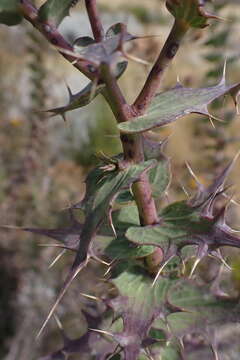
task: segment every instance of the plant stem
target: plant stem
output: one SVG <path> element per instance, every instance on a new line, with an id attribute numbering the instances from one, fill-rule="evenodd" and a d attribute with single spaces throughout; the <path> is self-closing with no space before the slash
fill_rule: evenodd
<path id="1" fill-rule="evenodd" d="M 88 14 L 89 19 L 94 37 L 97 42 L 100 42 L 104 37 L 104 30 L 101 21 L 98 11 L 96 3 L 96 0 L 85 0 L 86 7 Z"/>
<path id="2" fill-rule="evenodd" d="M 118 122 L 128 121 L 132 118 L 138 115 L 135 111 L 134 107 L 131 107 L 126 101 L 118 85 L 115 77 L 111 72 L 109 64 L 103 64 L 101 71 L 102 80 L 106 83 L 106 89 L 103 93 L 103 95 L 110 106 Z M 158 223 L 158 216 L 147 174 L 143 174 L 137 182 L 133 186 L 133 192 L 139 212 L 140 221 L 141 225 L 152 225 Z M 61 35 L 56 28 L 47 22 L 40 21 L 38 17 L 38 11 L 29 0 L 21 0 L 21 6 L 22 14 L 34 27 L 38 29 L 47 40 L 52 44 L 57 47 L 67 51 L 73 52 L 73 48 Z M 120 137 L 122 143 L 124 155 L 124 160 L 125 164 L 143 162 L 144 158 L 141 135 L 129 135 L 121 134 Z M 88 9 L 88 13 L 94 37 L 100 39 L 102 28 L 94 1 Z M 99 75 L 98 69 L 93 69 L 92 63 L 86 60 L 80 60 L 73 65 L 82 73 L 92 80 Z M 153 257 L 155 262 L 157 257 L 159 263 L 162 257 L 162 253 L 158 250 L 148 257 L 149 269 L 153 263 Z M 60 50 L 59 53 L 72 63 L 76 58 L 72 55 Z M 95 26 L 92 16 L 98 19 L 97 25 Z"/>
<path id="3" fill-rule="evenodd" d="M 75 62 L 74 65 L 79 71 L 85 75 L 90 79 L 94 79 L 97 75 L 98 71 L 91 62 L 85 59 L 80 59 L 75 63 L 76 58 L 72 55 L 66 52 L 74 52 L 74 48 L 67 42 L 59 32 L 56 27 L 49 23 L 45 21 L 44 22 L 39 20 L 37 8 L 28 0 L 21 0 L 20 2 L 21 12 L 24 18 L 28 21 L 43 34 L 44 37 L 53 45 L 58 48 L 60 54 L 65 58 L 71 63 Z M 62 53 L 59 49 L 63 49 Z"/>
<path id="4" fill-rule="evenodd" d="M 148 76 L 144 85 L 140 93 L 132 106 L 134 110 L 138 115 L 142 115 L 147 109 L 155 95 L 158 89 L 164 73 L 166 69 L 171 62 L 175 56 L 179 48 L 181 41 L 189 28 L 187 24 L 182 22 L 176 19 L 168 37 L 151 71 Z"/>
<path id="5" fill-rule="evenodd" d="M 155 204 L 152 195 L 152 193 L 147 174 L 142 174 L 139 180 L 133 184 L 132 188 L 134 196 L 139 212 L 140 221 L 141 225 L 152 225 L 158 223 L 158 217 Z M 109 64 L 104 64 L 101 68 L 101 76 L 106 85 L 107 90 L 108 102 L 118 122 L 122 122 L 129 121 L 133 116 L 131 109 L 127 103 L 118 85 L 115 77 L 112 73 Z M 124 155 L 124 160 L 128 163 L 139 163 L 144 161 L 143 147 L 142 142 L 142 135 L 131 135 L 121 134 L 120 138 L 122 143 Z"/>

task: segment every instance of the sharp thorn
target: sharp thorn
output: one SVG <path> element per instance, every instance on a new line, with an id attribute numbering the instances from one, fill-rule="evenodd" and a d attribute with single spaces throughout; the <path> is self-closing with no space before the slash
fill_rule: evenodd
<path id="1" fill-rule="evenodd" d="M 98 332 L 104 334 L 104 335 L 108 335 L 112 337 L 113 337 L 115 336 L 111 333 L 107 331 L 98 329 L 91 328 L 87 328 L 91 331 Z"/>
<path id="2" fill-rule="evenodd" d="M 54 315 L 53 315 L 57 324 L 57 325 L 61 332 L 65 331 L 64 330 L 61 322 L 59 318 L 55 313 Z"/>
<path id="3" fill-rule="evenodd" d="M 72 282 L 78 274 L 87 263 L 88 262 L 88 258 L 87 258 L 84 263 L 83 263 L 75 269 L 72 269 L 71 271 L 68 275 L 57 298 L 48 315 L 40 329 L 38 333 L 37 334 L 36 339 L 38 340 L 46 326 L 50 319 L 54 313 L 56 309 L 66 292 L 70 286 Z"/>
<path id="4" fill-rule="evenodd" d="M 191 279 L 198 265 L 201 260 L 201 258 L 197 258 L 191 270 L 189 277 L 189 279 Z"/>
<path id="5" fill-rule="evenodd" d="M 158 279 L 158 278 L 165 267 L 170 261 L 174 256 L 173 254 L 170 258 L 169 256 L 169 260 L 168 258 L 164 263 L 159 269 L 156 275 L 152 284 L 152 286 L 153 288 L 156 283 Z"/>
<path id="6" fill-rule="evenodd" d="M 101 259 L 97 256 L 95 254 L 91 254 L 91 258 L 96 261 L 107 266 L 110 266 L 111 263 L 109 263 Z"/>
<path id="7" fill-rule="evenodd" d="M 57 255 L 57 256 L 48 267 L 48 269 L 52 268 L 56 263 L 64 254 L 66 251 L 66 249 L 64 249 L 60 252 L 61 253 Z"/>
<path id="8" fill-rule="evenodd" d="M 80 293 L 81 296 L 88 298 L 92 300 L 99 301 L 100 301 L 102 300 L 98 297 L 92 296 L 94 295 L 89 295 L 84 293 Z"/>

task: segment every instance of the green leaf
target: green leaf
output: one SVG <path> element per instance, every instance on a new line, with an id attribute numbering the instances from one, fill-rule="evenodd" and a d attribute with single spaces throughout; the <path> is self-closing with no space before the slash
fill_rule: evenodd
<path id="1" fill-rule="evenodd" d="M 167 8 L 172 15 L 179 21 L 183 22 L 187 26 L 195 28 L 205 28 L 208 24 L 207 22 L 209 18 L 217 19 L 217 17 L 211 14 L 207 13 L 204 9 L 204 1 L 200 0 L 167 0 L 166 3 Z"/>
<path id="2" fill-rule="evenodd" d="M 133 244 L 123 236 L 121 237 L 113 238 L 109 245 L 106 247 L 105 251 L 105 255 L 112 259 L 123 259 L 138 258 L 142 258 L 153 253 L 155 247 L 151 246 L 137 246 Z"/>
<path id="3" fill-rule="evenodd" d="M 123 170 L 118 170 L 115 164 L 115 170 L 112 169 L 113 164 L 110 164 L 112 170 L 110 171 L 100 166 L 93 170 L 87 177 L 86 194 L 82 204 L 76 204 L 74 208 L 84 207 L 86 219 L 81 229 L 81 236 L 79 246 L 72 266 L 66 277 L 66 278 L 57 298 L 40 330 L 39 334 L 40 334 L 53 314 L 57 306 L 60 302 L 73 280 L 83 268 L 87 265 L 90 258 L 93 255 L 91 247 L 92 241 L 107 215 L 111 202 L 120 190 L 136 181 L 142 173 L 149 170 L 151 166 L 155 165 L 155 160 L 151 160 L 138 164 L 134 164 Z"/>
<path id="4" fill-rule="evenodd" d="M 237 155 L 220 173 L 214 180 L 212 184 L 205 188 L 198 183 L 198 190 L 195 196 L 186 201 L 181 201 L 170 204 L 161 211 L 159 224 L 148 226 L 139 226 L 129 227 L 126 233 L 126 237 L 135 244 L 142 245 L 150 245 L 160 247 L 163 252 L 163 258 L 162 262 L 158 267 L 162 269 L 167 265 L 170 260 L 176 256 L 180 256 L 180 260 L 184 261 L 183 250 L 190 245 L 196 247 L 196 261 L 192 269 L 193 272 L 200 259 L 209 254 L 213 255 L 224 263 L 220 250 L 224 246 L 230 246 L 240 248 L 240 239 L 226 223 L 225 219 L 226 215 L 226 208 L 224 205 L 222 209 L 216 208 L 216 200 L 222 195 L 226 178 L 231 170 L 237 158 Z"/>
<path id="5" fill-rule="evenodd" d="M 102 224 L 104 219 L 108 216 L 109 207 L 111 202 L 118 193 L 121 190 L 136 181 L 143 172 L 149 170 L 155 163 L 154 159 L 138 164 L 134 164 L 123 170 L 118 170 L 108 171 L 104 168 L 100 166 L 90 172 L 86 181 L 86 195 L 82 202 L 75 205 L 74 208 L 84 208 L 86 218 L 83 225 L 79 250 L 75 260 L 75 264 L 82 261 L 87 257 L 90 244 L 96 232 Z"/>
<path id="6" fill-rule="evenodd" d="M 113 237 L 113 231 L 110 227 L 109 224 L 104 226 L 99 230 L 99 234 L 103 234 L 103 239 L 101 236 L 97 236 L 94 244 L 98 245 L 100 240 L 102 246 L 100 251 L 109 258 L 114 259 L 122 259 L 139 258 L 144 257 L 150 254 L 154 251 L 154 246 L 138 246 L 127 240 L 124 234 L 129 227 L 139 225 L 139 216 L 137 206 L 133 205 L 129 205 L 123 207 L 119 210 L 113 212 L 112 217 L 112 222 L 116 232 L 117 237 Z"/>
<path id="7" fill-rule="evenodd" d="M 93 101 L 95 97 L 104 91 L 106 86 L 102 83 L 95 84 L 91 81 L 86 87 L 79 92 L 73 95 L 69 87 L 68 88 L 69 97 L 69 101 L 67 105 L 47 110 L 45 111 L 48 112 L 53 113 L 52 117 L 53 116 L 59 115 L 62 116 L 65 120 L 65 114 L 69 111 L 83 107 L 89 104 Z M 123 74 L 127 67 L 127 62 L 125 61 L 124 61 L 117 63 L 115 75 L 117 79 L 118 78 Z"/>
<path id="8" fill-rule="evenodd" d="M 191 88 L 186 88 L 179 84 L 176 87 L 157 95 L 149 108 L 148 112 L 144 115 L 127 122 L 119 124 L 118 126 L 121 131 L 127 133 L 137 133 L 142 132 L 161 126 L 171 123 L 184 116 L 191 113 L 196 113 L 210 116 L 207 106 L 216 99 L 225 94 L 230 92 L 234 92 L 234 90 L 239 88 L 239 84 L 230 85 L 226 85 L 224 76 L 218 85 L 212 87 L 195 89 Z"/>
<path id="9" fill-rule="evenodd" d="M 208 231 L 213 225 L 213 223 L 210 219 L 202 217 L 200 213 L 195 209 L 189 205 L 186 201 L 180 201 L 171 204 L 162 210 L 161 215 L 165 222 L 172 225 L 180 227 L 182 229 L 187 229 L 193 233 L 197 231 L 199 233 Z"/>
<path id="10" fill-rule="evenodd" d="M 180 360 L 180 352 L 178 347 L 170 344 L 163 349 L 162 348 L 161 355 L 161 360 Z"/>
<path id="11" fill-rule="evenodd" d="M 1 0 L 0 3 L 0 24 L 10 25 L 9 26 L 20 24 L 19 23 L 21 22 L 22 18 L 20 11 L 19 4 L 19 0 Z"/>
<path id="12" fill-rule="evenodd" d="M 130 203 L 134 201 L 134 198 L 129 188 L 128 190 L 124 190 L 121 192 L 119 194 L 116 200 L 116 203 L 122 204 L 126 204 Z"/>
<path id="13" fill-rule="evenodd" d="M 75 41 L 74 46 L 75 51 L 84 58 L 89 60 L 93 62 L 97 65 L 104 63 L 108 63 L 108 64 L 116 62 L 116 53 L 121 53 L 120 46 L 121 42 L 125 43 L 136 39 L 136 36 L 131 35 L 130 33 L 124 32 L 124 34 L 118 33 L 112 33 L 112 36 L 108 36 L 100 42 L 94 43 L 84 47 L 82 45 L 82 38 L 80 38 L 80 42 L 78 47 L 78 40 Z"/>
<path id="14" fill-rule="evenodd" d="M 168 252 L 169 244 L 179 245 L 182 244 L 187 236 L 187 232 L 178 228 L 173 227 L 164 225 L 154 225 L 156 226 L 135 227 L 131 227 L 127 230 L 126 235 L 128 239 L 136 244 L 143 245 L 154 245 L 160 247 L 164 252 Z"/>
<path id="15" fill-rule="evenodd" d="M 39 17 L 41 21 L 48 22 L 57 27 L 62 21 L 65 17 L 69 15 L 69 11 L 70 9 L 74 4 L 73 5 L 73 0 L 48 0 L 40 7 L 39 12 Z"/>
<path id="16" fill-rule="evenodd" d="M 112 281 L 119 291 L 119 296 L 110 301 L 110 305 L 114 310 L 116 316 L 121 316 L 123 320 L 123 332 L 113 334 L 113 336 L 123 349 L 125 355 L 125 359 L 134 359 L 138 358 L 139 352 L 143 345 L 144 341 L 148 339 L 148 333 L 152 324 L 157 317 L 160 316 L 162 308 L 164 304 L 167 292 L 172 283 L 170 279 L 161 278 L 154 287 L 151 286 L 152 278 L 139 267 L 133 267 L 124 271 L 116 278 L 112 280 Z"/>

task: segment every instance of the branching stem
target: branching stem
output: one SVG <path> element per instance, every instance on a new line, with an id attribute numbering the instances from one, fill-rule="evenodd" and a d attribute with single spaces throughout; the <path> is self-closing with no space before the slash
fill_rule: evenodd
<path id="1" fill-rule="evenodd" d="M 141 93 L 135 103 L 132 107 L 127 103 L 118 85 L 115 77 L 112 73 L 109 64 L 103 64 L 101 68 L 101 81 L 105 81 L 106 89 L 103 94 L 106 100 L 109 104 L 118 122 L 123 122 L 128 121 L 142 113 L 138 105 L 144 98 L 144 110 L 149 105 L 155 93 L 160 77 L 155 78 L 156 65 L 153 69 Z M 74 65 L 80 72 L 84 74 L 90 79 L 95 79 L 99 74 L 98 69 L 94 69 L 92 63 L 85 59 L 75 62 L 76 58 L 71 53 L 74 49 L 62 36 L 53 25 L 45 21 L 41 21 L 38 16 L 38 11 L 34 5 L 28 0 L 21 0 L 21 8 L 23 16 L 36 28 L 40 31 L 47 40 L 56 47 L 65 50 L 65 53 L 59 50 L 60 54 L 66 58 L 71 64 L 74 60 Z M 139 212 L 141 225 L 150 225 L 158 223 L 158 217 L 155 204 L 152 193 L 147 174 L 143 174 L 137 182 L 133 186 L 133 191 Z M 120 134 L 124 155 L 124 159 L 126 163 L 141 163 L 144 159 L 142 140 L 142 135 L 130 135 Z M 101 41 L 103 37 L 103 29 L 96 5 L 96 0 L 85 0 L 92 30 L 96 41 Z M 161 255 L 157 253 L 153 255 L 155 263 L 157 258 L 161 261 Z M 148 260 L 149 267 L 151 268 L 152 257 L 150 256 Z M 161 63 L 161 53 L 158 62 Z M 168 38 L 172 39 L 171 34 Z"/>
<path id="2" fill-rule="evenodd" d="M 115 76 L 111 73 L 111 68 L 109 64 L 103 64 L 101 68 L 101 76 L 106 85 L 107 89 L 108 102 L 118 122 L 122 122 L 129 121 L 133 116 L 131 109 L 127 103 L 118 85 Z M 141 225 L 151 225 L 158 222 L 158 217 L 154 201 L 152 197 L 152 193 L 147 174 L 143 174 L 139 180 L 133 186 L 133 193 L 138 207 L 140 218 Z M 139 163 L 145 160 L 144 159 L 142 140 L 142 135 L 129 135 L 121 134 L 121 140 L 123 148 L 125 161 L 129 163 Z"/>
<path id="3" fill-rule="evenodd" d="M 93 67 L 92 63 L 87 60 L 80 59 L 76 62 L 76 58 L 69 53 L 74 52 L 73 47 L 67 42 L 59 32 L 56 27 L 49 23 L 45 21 L 41 21 L 38 16 L 38 11 L 36 7 L 28 0 L 20 0 L 21 11 L 24 18 L 32 24 L 35 28 L 39 30 L 42 34 L 51 44 L 59 49 L 65 50 L 66 52 L 59 50 L 59 53 L 67 60 L 71 63 L 74 62 L 74 66 L 82 73 L 90 79 L 94 79 L 98 70 Z"/>

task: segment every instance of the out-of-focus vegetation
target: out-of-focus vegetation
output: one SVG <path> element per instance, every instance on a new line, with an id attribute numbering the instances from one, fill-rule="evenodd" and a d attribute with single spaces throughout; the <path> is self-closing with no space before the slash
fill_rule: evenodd
<path id="1" fill-rule="evenodd" d="M 38 226 L 48 227 L 62 224 L 62 212 L 73 202 L 80 200 L 84 193 L 84 177 L 87 171 L 96 161 L 100 151 L 112 156 L 120 147 L 118 135 L 111 113 L 99 97 L 87 109 L 74 111 L 67 115 L 67 122 L 63 123 L 60 117 L 50 118 L 42 110 L 64 104 L 67 96 L 65 82 L 75 91 L 80 90 L 86 81 L 70 65 L 66 64 L 32 28 L 24 24 L 10 29 L 1 25 L 0 32 L 1 47 L 0 66 L 1 143 L 0 174 L 1 225 Z M 8 360 L 34 360 L 61 340 L 52 323 L 52 334 L 49 338 L 43 337 L 39 343 L 33 339 L 58 290 L 64 265 L 70 261 L 68 257 L 60 259 L 50 271 L 46 268 L 58 254 L 54 248 L 39 247 L 32 235 L 4 230 L 1 237 L 1 278 L 0 309 L 1 316 L 0 337 L 0 356 Z M 184 163 L 189 163 L 203 183 L 209 183 L 225 161 L 232 158 L 239 148 L 240 140 L 239 134 L 240 126 L 239 120 L 232 111 L 232 106 L 228 106 L 229 99 L 220 99 L 210 111 L 224 122 L 194 116 L 194 122 L 187 118 L 158 132 L 159 140 L 169 136 L 167 153 L 172 156 L 174 180 L 168 196 L 177 195 L 181 198 L 194 185 Z M 190 87 L 216 83 L 221 76 L 223 65 L 227 59 L 227 79 L 239 81 L 239 56 L 240 7 L 237 1 L 218 1 L 208 6 L 217 8 L 218 14 L 226 20 L 210 26 L 207 31 L 190 34 L 173 65 L 169 68 L 164 88 L 174 85 L 178 75 L 181 82 Z M 131 32 L 140 35 L 155 35 L 147 39 L 138 40 L 128 51 L 152 63 L 170 28 L 170 18 L 163 6 L 159 12 L 159 1 L 151 0 L 132 1 L 118 0 L 99 0 L 106 28 L 116 21 L 126 20 Z M 70 336 L 84 331 L 86 324 L 81 319 L 79 308 L 84 305 L 76 283 L 58 309 Z M 133 100 L 149 70 L 148 66 L 131 62 L 127 71 L 119 83 L 127 92 L 129 101 Z M 72 20 L 68 19 L 61 24 L 61 31 L 71 40 L 90 31 L 84 19 L 83 8 L 80 4 L 74 11 Z M 239 292 L 240 286 L 239 271 L 240 267 L 239 254 L 230 250 L 227 255 L 233 266 L 234 291 Z M 81 291 L 91 288 L 91 273 L 99 270 L 94 263 L 91 268 L 80 275 Z M 234 200 L 240 201 L 239 163 L 232 175 L 231 182 L 235 183 Z M 238 205 L 231 204 L 232 216 L 229 220 L 237 226 Z M 229 352 L 223 359 L 238 359 L 238 342 L 234 341 L 235 349 L 230 357 Z M 67 24 L 71 21 L 75 23 L 74 34 Z M 230 340 L 232 333 L 227 327 L 226 338 Z M 204 357 L 201 352 L 199 359 Z"/>

